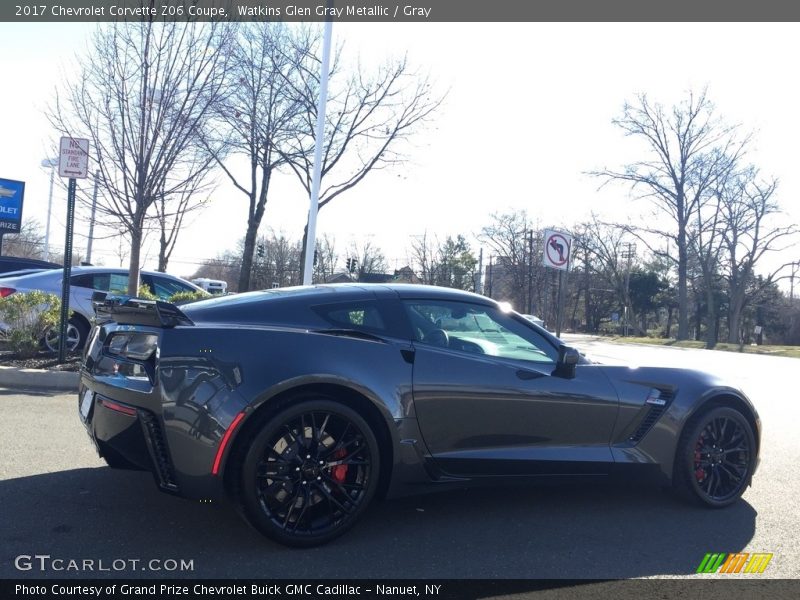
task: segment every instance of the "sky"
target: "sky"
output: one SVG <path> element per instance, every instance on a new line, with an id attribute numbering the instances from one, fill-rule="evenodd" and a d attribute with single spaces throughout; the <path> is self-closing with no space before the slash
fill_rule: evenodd
<path id="1" fill-rule="evenodd" d="M 796 67 L 800 46 L 800 24 L 714 24 L 630 23 L 368 24 L 336 23 L 333 28 L 334 44 L 344 44 L 345 55 L 360 58 L 365 68 L 404 54 L 418 70 L 429 74 L 446 99 L 432 124 L 415 134 L 406 164 L 369 175 L 363 182 L 326 206 L 318 216 L 318 234 L 332 236 L 341 255 L 351 242 L 369 241 L 382 248 L 392 269 L 405 266 L 412 236 L 426 233 L 441 237 L 462 233 L 472 239 L 494 212 L 523 209 L 543 227 L 567 227 L 597 212 L 604 220 L 640 222 L 650 218 L 646 201 L 631 201 L 628 189 L 613 184 L 598 190 L 600 182 L 584 173 L 595 169 L 618 168 L 642 155 L 642 143 L 624 136 L 610 121 L 621 113 L 624 102 L 643 92 L 653 101 L 669 106 L 685 97 L 686 91 L 706 88 L 720 115 L 755 136 L 747 158 L 781 183 L 777 195 L 787 222 L 800 223 L 800 173 L 797 146 L 800 135 L 800 82 Z M 43 114 L 65 78 L 74 77 L 74 57 L 84 52 L 93 24 L 4 24 L 0 24 L 0 61 L 5 85 L 0 97 L 0 177 L 26 181 L 23 217 L 46 223 L 50 169 L 40 167 L 57 135 Z M 168 270 L 175 275 L 191 276 L 201 261 L 234 247 L 245 231 L 246 198 L 221 176 L 209 206 L 185 225 Z M 300 239 L 309 203 L 295 176 L 288 172 L 275 180 L 262 226 Z M 51 251 L 63 252 L 66 191 L 57 187 L 52 200 Z M 94 242 L 94 264 L 119 265 L 119 239 Z M 156 238 L 144 250 L 146 269 L 157 266 Z M 86 248 L 87 223 L 76 224 L 75 248 Z M 800 258 L 797 248 L 771 260 L 775 265 Z"/>

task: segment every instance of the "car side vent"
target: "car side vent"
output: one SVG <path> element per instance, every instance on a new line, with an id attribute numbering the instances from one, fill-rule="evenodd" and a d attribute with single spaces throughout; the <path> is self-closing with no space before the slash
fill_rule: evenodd
<path id="1" fill-rule="evenodd" d="M 175 492 L 178 490 L 173 466 L 170 459 L 165 439 L 161 428 L 156 418 L 151 412 L 141 409 L 138 411 L 140 421 L 144 430 L 145 438 L 155 469 L 155 474 L 158 480 L 159 486 L 166 491 Z"/>
<path id="2" fill-rule="evenodd" d="M 631 444 L 636 444 L 648 433 L 658 420 L 666 411 L 674 397 L 676 391 L 662 388 L 654 388 L 646 401 L 649 407 L 638 427 L 628 439 Z M 652 393 L 657 391 L 657 395 Z"/>

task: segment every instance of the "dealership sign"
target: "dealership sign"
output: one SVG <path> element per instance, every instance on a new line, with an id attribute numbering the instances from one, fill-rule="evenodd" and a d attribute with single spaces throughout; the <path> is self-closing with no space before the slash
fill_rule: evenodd
<path id="1" fill-rule="evenodd" d="M 20 230 L 23 204 L 25 186 L 24 182 L 0 178 L 0 236 L 4 233 L 18 233 Z"/>

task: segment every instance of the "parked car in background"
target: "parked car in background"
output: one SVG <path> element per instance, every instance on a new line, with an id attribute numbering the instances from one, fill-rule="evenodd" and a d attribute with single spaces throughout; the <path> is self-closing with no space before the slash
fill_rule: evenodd
<path id="1" fill-rule="evenodd" d="M 26 269 L 22 269 L 5 273 L 0 273 L 0 280 L 7 278 L 15 277 L 19 277 L 25 275 L 29 275 L 35 273 L 37 273 L 51 269 L 37 268 L 28 268 Z"/>
<path id="2" fill-rule="evenodd" d="M 0 257 L 0 277 L 6 277 L 8 273 L 24 270 L 35 269 L 43 270 L 48 269 L 61 268 L 64 266 L 52 262 L 36 259 L 6 256 Z"/>
<path id="3" fill-rule="evenodd" d="M 191 282 L 209 293 L 214 294 L 225 295 L 227 292 L 227 282 L 222 280 L 218 280 L 206 278 L 195 278 Z"/>
<path id="4" fill-rule="evenodd" d="M 94 311 L 91 300 L 92 294 L 97 291 L 126 294 L 128 289 L 129 273 L 128 269 L 101 267 L 73 267 L 71 274 L 70 308 L 71 312 L 67 334 L 67 347 L 70 351 L 82 348 L 91 329 L 91 321 L 94 316 Z M 63 269 L 53 269 L 31 274 L 0 279 L 0 297 L 37 290 L 61 296 Z M 166 300 L 177 293 L 186 292 L 192 293 L 202 291 L 199 287 L 183 279 L 160 272 L 141 271 L 141 284 L 160 300 Z M 51 350 L 57 349 L 58 339 L 58 332 L 54 330 L 45 336 L 44 343 Z M 6 329 L 1 322 L 0 329 Z"/>
<path id="5" fill-rule="evenodd" d="M 524 314 L 520 316 L 522 316 L 531 322 L 539 326 L 544 328 L 545 327 L 544 322 L 542 319 L 534 315 L 526 314 Z"/>

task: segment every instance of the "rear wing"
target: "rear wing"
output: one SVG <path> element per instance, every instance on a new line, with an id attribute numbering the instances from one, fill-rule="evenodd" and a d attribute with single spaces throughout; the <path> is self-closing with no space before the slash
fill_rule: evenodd
<path id="1" fill-rule="evenodd" d="M 92 296 L 92 303 L 98 323 L 113 321 L 120 324 L 143 325 L 164 328 L 170 328 L 180 325 L 195 325 L 188 317 L 174 305 L 170 303 L 156 300 L 145 300 L 122 295 L 113 295 L 106 292 L 94 292 Z"/>

